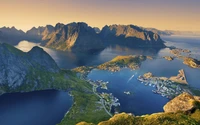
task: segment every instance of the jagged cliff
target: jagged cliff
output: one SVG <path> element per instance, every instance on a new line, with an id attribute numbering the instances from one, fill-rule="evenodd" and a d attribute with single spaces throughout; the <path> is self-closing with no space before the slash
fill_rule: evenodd
<path id="1" fill-rule="evenodd" d="M 108 44 L 112 43 L 117 44 L 134 47 L 158 47 L 160 48 L 165 47 L 164 42 L 160 37 L 159 35 L 150 31 L 145 30 L 139 27 L 132 25 L 111 25 L 109 26 L 105 26 L 100 33 L 100 35 L 105 43 Z"/>
<path id="2" fill-rule="evenodd" d="M 85 23 L 79 22 L 81 23 L 71 23 L 66 25 L 59 23 L 54 27 L 50 26 L 35 28 L 33 28 L 26 33 L 29 35 L 31 35 L 39 39 L 41 39 L 42 43 L 42 45 L 47 47 L 65 51 L 65 50 L 80 51 L 87 51 L 100 50 L 104 49 L 104 46 L 100 38 L 96 33 L 94 29 L 89 26 Z"/>
<path id="3" fill-rule="evenodd" d="M 103 50 L 108 45 L 117 45 L 115 44 L 122 45 L 128 47 L 142 47 L 161 48 L 165 47 L 164 43 L 158 34 L 133 25 L 115 25 L 105 26 L 100 32 L 100 29 L 95 27 L 93 28 L 82 22 L 72 23 L 66 24 L 58 23 L 54 26 L 50 25 L 43 26 L 39 26 L 38 28 L 34 27 L 25 33 L 24 32 L 13 27 L 11 28 L 5 28 L 7 27 L 0 28 L 0 42 L 5 42 L 14 45 L 18 44 L 22 40 L 27 40 L 39 43 L 43 46 L 63 51 L 67 50 L 74 51 L 92 51 Z"/>

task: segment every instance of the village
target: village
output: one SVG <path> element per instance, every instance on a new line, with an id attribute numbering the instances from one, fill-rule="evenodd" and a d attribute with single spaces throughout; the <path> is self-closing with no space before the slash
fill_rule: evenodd
<path id="1" fill-rule="evenodd" d="M 141 83 L 143 83 L 147 86 L 151 86 L 155 88 L 156 89 L 151 91 L 155 93 L 155 94 L 159 94 L 163 96 L 164 97 L 171 99 L 180 94 L 183 92 L 187 92 L 191 93 L 187 87 L 186 81 L 184 78 L 184 83 L 179 83 L 176 81 L 174 81 L 170 78 L 162 77 L 155 77 L 151 74 L 153 73 L 147 73 L 142 76 L 139 76 L 138 79 Z M 178 79 L 180 76 L 180 74 L 178 74 L 177 77 Z M 181 73 L 184 71 L 180 70 Z M 176 79 L 175 78 L 175 75 L 174 77 L 171 78 Z"/>

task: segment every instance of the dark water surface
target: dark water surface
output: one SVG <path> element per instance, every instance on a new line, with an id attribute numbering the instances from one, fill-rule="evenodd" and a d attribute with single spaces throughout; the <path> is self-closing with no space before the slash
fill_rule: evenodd
<path id="1" fill-rule="evenodd" d="M 44 91 L 40 91 L 24 93 L 20 93 L 4 94 L 0 96 L 0 125 L 54 125 L 60 122 L 64 116 L 67 111 L 69 110 L 72 105 L 72 97 L 69 96 L 68 92 L 64 91 L 48 90 Z"/>

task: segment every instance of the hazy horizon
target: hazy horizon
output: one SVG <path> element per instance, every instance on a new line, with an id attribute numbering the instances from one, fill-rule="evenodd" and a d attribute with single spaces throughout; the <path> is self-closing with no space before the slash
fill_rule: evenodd
<path id="1" fill-rule="evenodd" d="M 128 0 L 115 0 L 111 1 L 103 0 L 47 0 L 40 1 L 38 0 L 31 1 L 33 0 L 8 0 L 6 1 L 1 1 L 0 4 L 1 9 L 0 13 L 2 17 L 0 21 L 0 27 L 6 26 L 7 27 L 11 27 L 13 26 L 24 31 L 31 29 L 33 27 L 44 26 L 48 24 L 55 26 L 58 22 L 66 24 L 73 22 L 86 22 L 89 26 L 101 28 L 106 25 L 119 24 L 125 25 L 130 24 L 148 28 L 155 28 L 161 30 L 189 31 L 200 31 L 200 16 L 198 15 L 200 12 L 200 0 L 175 0 L 177 1 L 171 0 L 166 1 L 154 0 L 136 0 L 132 1 Z"/>

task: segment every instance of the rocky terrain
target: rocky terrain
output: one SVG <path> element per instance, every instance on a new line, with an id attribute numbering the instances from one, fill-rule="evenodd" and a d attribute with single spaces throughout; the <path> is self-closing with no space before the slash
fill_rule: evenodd
<path id="1" fill-rule="evenodd" d="M 96 33 L 94 29 L 89 26 L 85 23 L 72 23 L 65 25 L 65 24 L 58 23 L 55 27 L 48 25 L 45 27 L 32 28 L 31 30 L 27 31 L 27 35 L 35 37 L 42 40 L 42 45 L 47 47 L 52 48 L 59 50 L 65 51 L 66 50 L 75 51 L 73 50 L 80 51 L 93 51 L 100 50 L 104 49 L 104 46 L 100 38 Z"/>
<path id="2" fill-rule="evenodd" d="M 156 113 L 148 115 L 139 116 L 135 116 L 131 114 L 122 113 L 118 114 L 117 114 L 111 118 L 109 120 L 98 123 L 98 125 L 199 125 L 200 123 L 200 116 L 199 118 L 200 112 L 200 106 L 199 97 L 195 97 L 187 93 L 182 93 L 164 106 L 164 108 L 165 112 Z M 93 125 L 95 124 L 85 122 L 81 122 L 76 125 Z M 193 109 L 193 111 L 192 112 L 188 112 L 186 111 L 190 110 Z"/>
<path id="3" fill-rule="evenodd" d="M 13 27 L 11 28 L 4 27 L 0 29 L 0 42 L 8 43 L 14 45 L 18 44 L 22 40 L 26 40 L 34 42 L 39 43 L 43 46 L 59 50 L 66 51 L 96 51 L 103 50 L 106 46 L 115 45 L 119 45 L 129 47 L 142 47 L 157 48 L 161 48 L 165 47 L 164 42 L 157 33 L 154 33 L 133 25 L 116 25 L 106 26 L 101 30 L 96 27 L 93 28 L 82 22 L 72 23 L 66 24 L 58 23 L 54 26 L 50 25 L 34 27 L 27 31 L 26 33 Z"/>
<path id="4" fill-rule="evenodd" d="M 156 47 L 161 48 L 165 47 L 164 42 L 160 37 L 159 35 L 150 31 L 145 30 L 139 27 L 132 25 L 112 25 L 108 26 L 106 25 L 102 30 L 100 33 L 100 35 L 105 43 L 108 44 L 116 44 L 133 47 Z"/>
<path id="5" fill-rule="evenodd" d="M 194 110 L 200 105 L 196 105 L 197 103 L 200 104 L 200 97 L 196 96 L 193 96 L 187 93 L 184 93 L 180 95 L 173 99 L 165 105 L 163 109 L 164 109 L 164 111 L 168 113 L 169 112 L 176 112 L 180 111 L 189 112 L 193 112 L 193 110 Z"/>

